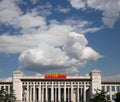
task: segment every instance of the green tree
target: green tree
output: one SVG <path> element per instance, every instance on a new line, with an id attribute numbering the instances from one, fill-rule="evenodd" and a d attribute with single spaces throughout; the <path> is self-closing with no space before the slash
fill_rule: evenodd
<path id="1" fill-rule="evenodd" d="M 117 91 L 116 96 L 115 102 L 120 102 L 120 92 L 118 92 Z"/>
<path id="2" fill-rule="evenodd" d="M 9 93 L 9 92 L 3 89 L 1 89 L 0 92 L 0 102 L 14 102 L 16 99 L 15 95 L 14 97 L 14 92 Z"/>
<path id="3" fill-rule="evenodd" d="M 108 93 L 102 90 L 98 90 L 97 88 L 96 93 L 97 94 L 95 94 L 93 99 L 90 100 L 90 102 L 111 102 L 110 99 L 110 97 L 106 94 Z"/>
<path id="4" fill-rule="evenodd" d="M 0 102 L 4 102 L 5 96 L 5 91 L 6 90 L 2 89 L 0 91 Z"/>

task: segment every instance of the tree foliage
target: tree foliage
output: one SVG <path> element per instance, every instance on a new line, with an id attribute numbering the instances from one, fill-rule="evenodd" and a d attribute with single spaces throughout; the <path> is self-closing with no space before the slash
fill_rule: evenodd
<path id="1" fill-rule="evenodd" d="M 115 102 L 120 102 L 120 92 L 117 92 Z"/>
<path id="2" fill-rule="evenodd" d="M 93 99 L 90 100 L 90 102 L 111 102 L 110 99 L 110 97 L 106 94 L 108 93 L 102 90 L 98 90 L 97 88 L 96 93 L 97 94 L 95 94 Z"/>
<path id="3" fill-rule="evenodd" d="M 3 89 L 1 89 L 0 92 L 0 102 L 12 102 L 10 101 L 14 102 L 16 99 L 16 98 L 13 93 L 14 92 L 10 93 L 7 91 Z"/>

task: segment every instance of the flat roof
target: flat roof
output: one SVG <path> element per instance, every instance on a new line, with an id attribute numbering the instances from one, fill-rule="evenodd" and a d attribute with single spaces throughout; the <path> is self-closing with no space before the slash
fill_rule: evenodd
<path id="1" fill-rule="evenodd" d="M 85 79 L 79 78 L 70 78 L 72 79 L 64 78 L 58 78 L 60 79 L 54 78 L 49 79 L 47 78 L 48 79 L 42 78 L 37 79 L 29 78 L 21 78 L 21 81 L 91 81 L 93 79 L 89 78 L 83 78 Z"/>
<path id="2" fill-rule="evenodd" d="M 120 82 L 101 82 L 101 84 L 120 84 Z"/>
<path id="3" fill-rule="evenodd" d="M 0 82 L 0 84 L 13 84 L 13 82 Z"/>

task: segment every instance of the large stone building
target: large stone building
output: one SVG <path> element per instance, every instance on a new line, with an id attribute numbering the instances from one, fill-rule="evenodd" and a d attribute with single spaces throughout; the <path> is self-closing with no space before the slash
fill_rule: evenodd
<path id="1" fill-rule="evenodd" d="M 120 82 L 101 82 L 101 78 L 100 71 L 96 70 L 93 70 L 89 75 L 74 77 L 76 76 L 66 76 L 66 74 L 60 74 L 56 73 L 52 74 L 47 74 L 44 76 L 28 76 L 24 75 L 24 73 L 18 70 L 13 72 L 13 77 L 11 81 L 1 81 L 0 84 L 0 89 L 4 89 L 9 92 L 13 92 L 11 91 L 14 90 L 15 95 L 17 99 L 17 102 L 89 102 L 89 99 L 92 98 L 93 94 L 95 94 L 95 89 L 102 89 L 109 92 L 108 93 L 110 96 L 110 100 L 111 98 L 112 102 L 115 97 L 115 95 L 119 90 L 120 92 Z"/>

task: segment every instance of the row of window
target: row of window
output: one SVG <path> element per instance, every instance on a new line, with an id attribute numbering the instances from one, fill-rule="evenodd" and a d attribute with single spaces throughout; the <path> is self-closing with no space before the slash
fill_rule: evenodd
<path id="1" fill-rule="evenodd" d="M 111 87 L 111 91 L 118 91 L 120 91 L 120 86 L 109 86 L 102 86 L 102 90 L 109 91 L 110 91 L 110 87 Z M 115 87 L 116 87 L 116 90 L 115 89 Z M 106 89 L 104 88 L 106 87 Z"/>
<path id="2" fill-rule="evenodd" d="M 79 82 L 79 84 L 83 84 L 90 85 L 90 82 Z M 65 84 L 65 82 L 59 82 L 61 83 L 57 82 L 53 82 L 53 85 L 54 84 Z M 27 82 L 24 82 L 21 84 L 26 85 L 27 85 Z M 46 85 L 46 82 L 41 82 L 41 84 Z M 52 82 L 47 82 L 48 85 L 51 85 L 52 83 Z M 78 84 L 78 82 L 73 82 L 73 86 L 75 84 Z M 33 82 L 28 82 L 28 84 L 33 84 Z M 71 82 L 66 82 L 66 84 L 71 84 Z M 39 82 L 35 82 L 35 84 L 39 84 Z"/>
<path id="3" fill-rule="evenodd" d="M 12 92 L 12 86 L 0 86 L 0 90 L 3 90 L 4 88 L 4 90 Z"/>

